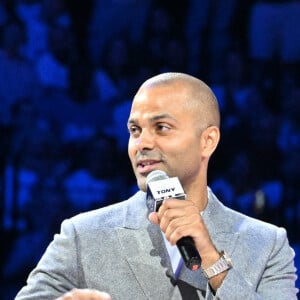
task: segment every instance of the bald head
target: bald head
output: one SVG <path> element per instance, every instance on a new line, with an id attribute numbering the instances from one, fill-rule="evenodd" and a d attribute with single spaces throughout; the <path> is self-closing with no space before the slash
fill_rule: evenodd
<path id="1" fill-rule="evenodd" d="M 214 94 L 210 88 L 202 81 L 197 78 L 187 74 L 181 73 L 164 73 L 153 77 L 149 79 L 143 83 L 139 90 L 140 91 L 144 89 L 153 88 L 161 86 L 173 86 L 180 87 L 185 90 L 186 94 L 185 108 L 190 109 L 194 112 L 196 121 L 199 125 L 210 126 L 215 126 L 220 127 L 220 115 L 218 103 L 216 98 Z"/>

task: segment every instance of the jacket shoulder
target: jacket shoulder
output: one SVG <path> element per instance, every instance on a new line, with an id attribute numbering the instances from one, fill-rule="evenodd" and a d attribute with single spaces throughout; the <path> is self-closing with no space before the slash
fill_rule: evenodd
<path id="1" fill-rule="evenodd" d="M 123 201 L 94 210 L 81 213 L 69 219 L 69 221 L 76 227 L 87 227 L 91 228 L 95 227 L 122 227 L 133 218 L 136 218 L 136 223 L 141 215 L 141 210 L 146 210 L 146 206 L 144 203 L 144 192 L 138 192 L 130 198 Z"/>

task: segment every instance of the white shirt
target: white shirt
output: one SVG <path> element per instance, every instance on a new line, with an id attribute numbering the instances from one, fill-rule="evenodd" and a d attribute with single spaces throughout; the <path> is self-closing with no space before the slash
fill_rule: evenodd
<path id="1" fill-rule="evenodd" d="M 181 255 L 176 245 L 174 246 L 172 246 L 166 238 L 164 234 L 163 235 L 163 236 L 168 253 L 170 258 L 173 271 L 174 275 L 175 273 L 175 278 L 177 279 L 181 269 L 182 263 L 183 262 L 181 256 Z"/>

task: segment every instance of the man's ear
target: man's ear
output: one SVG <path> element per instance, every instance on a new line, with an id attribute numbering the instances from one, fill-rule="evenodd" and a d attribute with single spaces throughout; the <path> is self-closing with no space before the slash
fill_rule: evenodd
<path id="1" fill-rule="evenodd" d="M 205 157 L 209 158 L 212 155 L 216 148 L 219 142 L 220 138 L 220 131 L 218 127 L 216 126 L 209 126 L 209 127 L 202 131 L 201 138 L 201 142 L 202 156 Z"/>

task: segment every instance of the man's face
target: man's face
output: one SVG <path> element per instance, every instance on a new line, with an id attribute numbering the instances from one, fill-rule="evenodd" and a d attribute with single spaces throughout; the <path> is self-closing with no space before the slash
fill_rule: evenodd
<path id="1" fill-rule="evenodd" d="M 152 171 L 157 169 L 165 171 L 171 177 L 177 176 L 184 187 L 195 182 L 200 176 L 201 153 L 200 140 L 197 129 L 195 125 L 195 117 L 196 113 L 186 105 L 189 94 L 186 89 L 181 83 L 169 85 L 149 86 L 141 89 L 136 96 L 133 102 L 128 124 L 130 135 L 128 147 L 128 152 L 137 181 L 140 189 L 146 192 L 146 177 Z"/>

